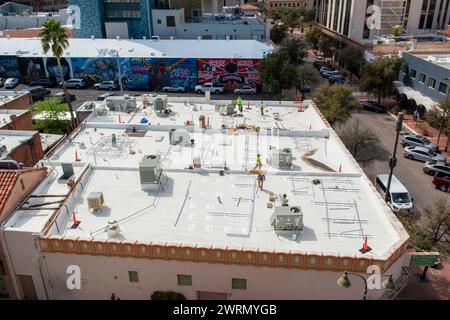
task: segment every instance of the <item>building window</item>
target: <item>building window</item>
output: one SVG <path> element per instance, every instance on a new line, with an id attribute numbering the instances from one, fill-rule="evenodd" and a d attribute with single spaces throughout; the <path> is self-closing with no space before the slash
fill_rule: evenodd
<path id="1" fill-rule="evenodd" d="M 162 23 L 161 19 L 157 19 L 157 24 L 161 24 Z"/>
<path id="2" fill-rule="evenodd" d="M 419 77 L 419 83 L 420 81 L 423 85 L 424 84 L 426 79 L 426 75 L 423 73 L 421 73 Z"/>
<path id="3" fill-rule="evenodd" d="M 139 282 L 138 276 L 138 272 L 134 271 L 129 271 L 128 273 L 129 277 L 129 281 L 132 282 Z"/>
<path id="4" fill-rule="evenodd" d="M 439 86 L 439 92 L 445 94 L 447 93 L 447 84 L 441 82 Z"/>
<path id="5" fill-rule="evenodd" d="M 177 275 L 177 281 L 179 286 L 192 286 L 192 276 L 190 275 Z"/>
<path id="6" fill-rule="evenodd" d="M 174 27 L 176 26 L 175 21 L 175 16 L 168 16 L 167 15 L 166 20 L 167 27 Z"/>
<path id="7" fill-rule="evenodd" d="M 411 69 L 410 76 L 412 79 L 416 79 L 417 73 L 418 72 L 414 69 Z"/>
<path id="8" fill-rule="evenodd" d="M 430 77 L 428 81 L 428 85 L 429 87 L 434 89 L 436 84 L 436 80 L 435 79 Z"/>
<path id="9" fill-rule="evenodd" d="M 245 279 L 232 278 L 232 289 L 246 290 L 247 288 L 247 280 Z"/>

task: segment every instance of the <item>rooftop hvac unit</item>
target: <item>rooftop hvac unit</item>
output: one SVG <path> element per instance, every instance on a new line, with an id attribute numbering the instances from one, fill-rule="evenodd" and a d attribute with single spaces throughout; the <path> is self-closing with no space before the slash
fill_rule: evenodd
<path id="1" fill-rule="evenodd" d="M 160 182 L 162 172 L 161 165 L 161 159 L 160 155 L 145 155 L 142 159 L 139 164 L 139 170 L 141 186 L 141 190 L 153 190 L 157 187 Z"/>
<path id="2" fill-rule="evenodd" d="M 108 238 L 115 238 L 119 235 L 120 231 L 120 228 L 118 222 L 115 220 L 108 222 L 107 230 L 107 234 Z"/>
<path id="3" fill-rule="evenodd" d="M 162 112 L 166 110 L 168 105 L 168 96 L 166 95 L 159 95 L 154 98 L 153 103 L 155 111 L 157 111 Z"/>
<path id="4" fill-rule="evenodd" d="M 173 129 L 169 132 L 169 136 L 170 144 L 173 145 L 189 145 L 191 144 L 191 140 L 189 132 L 185 129 Z"/>
<path id="5" fill-rule="evenodd" d="M 225 106 L 222 106 L 220 110 L 220 114 L 224 116 L 229 116 L 233 114 L 234 114 L 235 110 L 233 106 L 229 105 Z"/>
<path id="6" fill-rule="evenodd" d="M 274 211 L 271 217 L 271 225 L 274 226 L 274 229 L 277 234 L 282 234 L 292 232 L 297 232 L 303 230 L 303 214 L 302 210 L 300 206 L 282 206 L 280 207 L 275 207 Z"/>
<path id="7" fill-rule="evenodd" d="M 112 111 L 131 112 L 136 110 L 136 99 L 135 97 L 125 96 L 111 96 L 106 99 L 106 104 L 108 108 Z"/>
<path id="8" fill-rule="evenodd" d="M 87 200 L 89 209 L 92 211 L 90 212 L 101 210 L 103 206 L 104 202 L 103 193 L 101 192 L 91 192 L 88 196 Z"/>
<path id="9" fill-rule="evenodd" d="M 273 167 L 284 169 L 290 169 L 292 165 L 293 157 L 292 153 L 292 149 L 288 148 L 284 148 L 282 149 L 278 149 L 272 150 L 272 152 L 270 158 L 270 162 Z"/>

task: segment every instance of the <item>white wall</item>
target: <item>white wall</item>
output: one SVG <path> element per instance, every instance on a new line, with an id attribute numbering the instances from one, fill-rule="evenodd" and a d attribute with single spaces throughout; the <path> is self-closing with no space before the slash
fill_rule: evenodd
<path id="1" fill-rule="evenodd" d="M 69 24 L 68 18 L 69 16 L 66 11 L 63 10 L 62 9 L 58 15 L 48 16 L 0 16 L 0 30 L 11 29 L 39 28 L 48 20 L 55 19 L 59 21 L 64 25 Z"/>
<path id="2" fill-rule="evenodd" d="M 177 37 L 177 30 L 180 25 L 184 23 L 184 9 L 176 10 L 165 10 L 153 9 L 152 14 L 153 34 L 161 37 L 162 38 L 169 38 L 170 36 Z M 167 27 L 166 17 L 168 16 L 175 16 L 175 27 Z M 158 24 L 158 20 L 160 20 L 162 24 Z"/>
<path id="3" fill-rule="evenodd" d="M 355 279 L 351 288 L 343 289 L 337 286 L 336 281 L 341 273 L 339 272 L 259 267 L 246 267 L 230 265 L 154 260 L 112 257 L 48 253 L 45 259 L 53 286 L 52 294 L 55 299 L 109 299 L 112 293 L 122 299 L 149 299 L 153 291 L 173 291 L 183 293 L 187 299 L 197 299 L 197 291 L 220 292 L 229 294 L 229 299 L 361 299 L 363 289 L 361 280 Z M 65 272 L 68 266 L 73 264 L 81 267 L 82 290 L 68 290 L 66 286 L 67 275 Z M 242 278 L 247 279 L 247 290 L 231 290 L 231 278 Z M 177 286 L 177 274 L 192 274 L 192 286 Z M 130 283 L 128 277 L 128 271 L 138 271 L 139 283 Z M 393 266 L 395 277 L 399 274 L 403 261 L 401 259 Z M 369 291 L 369 298 L 377 298 L 384 292 L 381 290 Z"/>
<path id="4" fill-rule="evenodd" d="M 113 39 L 117 37 L 118 36 L 122 39 L 128 39 L 129 37 L 128 26 L 127 22 L 105 22 L 105 24 L 106 38 Z"/>

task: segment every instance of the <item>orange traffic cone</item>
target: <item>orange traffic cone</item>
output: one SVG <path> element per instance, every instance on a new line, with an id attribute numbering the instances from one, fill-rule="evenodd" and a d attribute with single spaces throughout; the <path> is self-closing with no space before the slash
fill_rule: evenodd
<path id="1" fill-rule="evenodd" d="M 365 253 L 369 252 L 370 250 L 371 252 L 371 248 L 368 245 L 368 238 L 369 237 L 365 236 L 363 246 L 359 251 L 364 254 Z"/>
<path id="2" fill-rule="evenodd" d="M 339 173 L 343 172 L 342 171 L 342 164 L 340 164 L 339 169 Z"/>
<path id="3" fill-rule="evenodd" d="M 72 216 L 73 220 L 73 224 L 71 228 L 74 229 L 78 227 L 78 226 L 81 222 L 82 221 L 78 221 L 76 218 L 75 212 L 73 209 Z"/>
<path id="4" fill-rule="evenodd" d="M 81 160 L 79 159 L 77 150 L 75 150 L 75 161 L 78 162 Z"/>

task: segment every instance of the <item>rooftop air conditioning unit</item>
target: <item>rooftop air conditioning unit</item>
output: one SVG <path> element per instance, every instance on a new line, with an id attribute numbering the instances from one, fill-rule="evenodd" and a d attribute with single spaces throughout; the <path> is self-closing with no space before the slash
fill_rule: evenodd
<path id="1" fill-rule="evenodd" d="M 169 132 L 169 136 L 170 144 L 173 145 L 189 145 L 191 144 L 191 140 L 189 132 L 185 129 L 173 129 Z"/>
<path id="2" fill-rule="evenodd" d="M 155 111 L 163 112 L 167 109 L 168 103 L 168 96 L 166 95 L 158 95 L 154 98 L 153 103 Z"/>
<path id="3" fill-rule="evenodd" d="M 284 148 L 282 149 L 278 149 L 272 150 L 270 160 L 270 164 L 274 167 L 282 169 L 291 169 L 293 160 L 292 149 L 288 148 Z"/>
<path id="4" fill-rule="evenodd" d="M 274 211 L 271 217 L 271 224 L 274 228 L 276 234 L 288 234 L 294 232 L 300 232 L 303 228 L 303 214 L 302 210 L 300 206 L 282 206 L 280 207 L 275 207 Z"/>
<path id="5" fill-rule="evenodd" d="M 142 159 L 139 164 L 139 170 L 141 186 L 141 190 L 152 190 L 156 189 L 160 182 L 162 172 L 161 165 L 161 159 L 160 155 L 145 155 Z"/>
<path id="6" fill-rule="evenodd" d="M 87 200 L 89 209 L 92 211 L 90 212 L 101 210 L 103 206 L 104 202 L 103 193 L 101 192 L 91 192 L 88 196 Z"/>
<path id="7" fill-rule="evenodd" d="M 135 111 L 137 107 L 136 104 L 136 99 L 135 97 L 125 96 L 111 96 L 106 99 L 106 104 L 109 109 L 109 110 L 126 112 L 130 112 Z"/>

